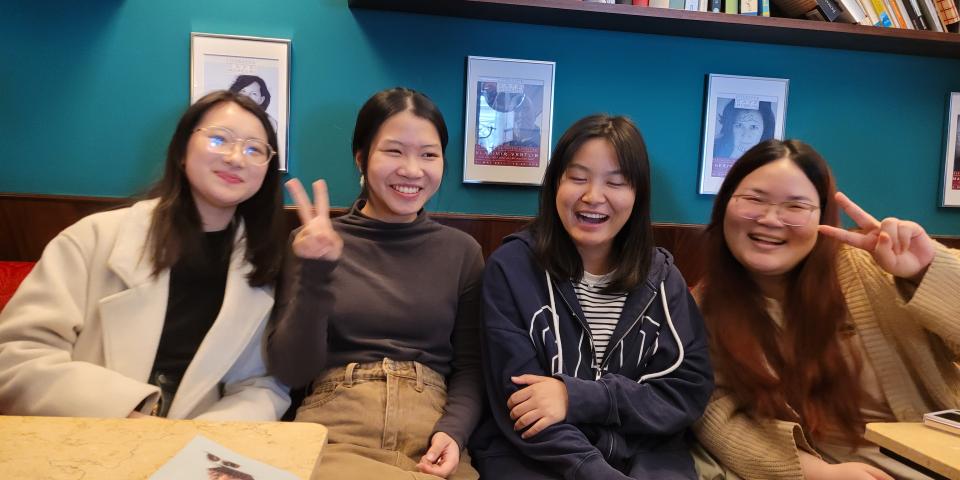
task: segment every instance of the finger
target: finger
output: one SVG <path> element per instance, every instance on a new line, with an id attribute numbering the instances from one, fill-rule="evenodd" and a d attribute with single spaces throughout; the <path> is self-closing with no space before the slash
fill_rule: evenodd
<path id="1" fill-rule="evenodd" d="M 327 184 L 322 178 L 313 183 L 315 217 L 324 218 L 329 224 L 329 197 Z"/>
<path id="2" fill-rule="evenodd" d="M 536 408 L 533 404 L 535 402 L 529 401 L 525 401 L 513 407 L 510 411 L 510 417 L 512 420 L 516 420 L 528 412 Z"/>
<path id="3" fill-rule="evenodd" d="M 896 480 L 892 476 L 881 470 L 871 465 L 864 465 L 864 470 L 877 480 Z"/>
<path id="4" fill-rule="evenodd" d="M 521 438 L 525 439 L 529 439 L 533 437 L 538 434 L 550 425 L 551 423 L 542 417 L 531 426 L 531 427 L 521 434 Z"/>
<path id="5" fill-rule="evenodd" d="M 515 406 L 522 403 L 531 398 L 532 394 L 532 390 L 525 388 L 513 393 L 508 399 L 507 404 L 508 410 L 512 410 Z"/>
<path id="6" fill-rule="evenodd" d="M 879 227 L 879 222 L 871 215 L 864 210 L 841 192 L 837 192 L 835 198 L 838 204 L 857 225 L 861 228 L 868 231 L 873 230 Z"/>
<path id="7" fill-rule="evenodd" d="M 873 252 L 873 254 L 878 264 L 884 269 L 888 269 L 895 265 L 897 261 L 897 257 L 893 249 L 893 241 L 887 232 L 881 232 L 878 236 L 877 245 Z"/>
<path id="8" fill-rule="evenodd" d="M 876 243 L 876 239 L 874 235 L 868 235 L 839 228 L 828 225 L 818 225 L 818 232 L 827 236 L 831 237 L 848 245 L 869 251 L 873 251 Z"/>
<path id="9" fill-rule="evenodd" d="M 910 251 L 913 239 L 921 235 L 919 225 L 913 222 L 905 221 L 900 221 L 897 228 L 898 235 L 898 239 L 900 246 L 902 252 Z"/>
<path id="10" fill-rule="evenodd" d="M 535 423 L 543 417 L 543 414 L 538 410 L 534 409 L 534 410 L 529 411 L 517 419 L 514 425 L 514 430 L 519 431 Z"/>
<path id="11" fill-rule="evenodd" d="M 296 206 L 298 215 L 303 225 L 305 225 L 311 221 L 313 217 L 313 214 L 309 199 L 302 184 L 297 178 L 294 178 L 285 183 L 286 188 L 290 194 Z"/>
<path id="12" fill-rule="evenodd" d="M 421 462 L 432 464 L 436 464 L 441 457 L 446 446 L 446 442 L 441 439 L 439 439 L 435 436 L 428 451 L 421 457 Z"/>
<path id="13" fill-rule="evenodd" d="M 542 382 L 548 379 L 548 377 L 541 376 L 537 375 L 528 374 L 524 374 L 519 376 L 512 376 L 511 381 L 516 384 L 523 385 L 529 385 Z"/>
<path id="14" fill-rule="evenodd" d="M 898 229 L 899 219 L 888 217 L 881 222 L 880 227 L 881 232 L 885 232 L 891 241 L 891 250 L 895 255 L 899 255 L 902 251 L 899 239 L 899 234 Z"/>

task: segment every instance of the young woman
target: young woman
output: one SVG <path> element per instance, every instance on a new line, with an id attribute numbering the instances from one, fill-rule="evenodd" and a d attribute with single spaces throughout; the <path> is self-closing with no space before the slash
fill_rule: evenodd
<path id="1" fill-rule="evenodd" d="M 261 354 L 261 338 L 274 301 L 272 286 L 280 267 L 284 236 L 280 223 L 282 203 L 276 157 L 276 137 L 264 112 L 247 97 L 222 90 L 207 95 L 188 108 L 180 120 L 169 144 L 164 175 L 146 200 L 123 209 L 92 215 L 67 228 L 48 244 L 39 262 L 0 315 L 0 411 L 6 414 L 111 417 L 138 416 L 151 413 L 165 417 L 249 420 L 276 420 L 289 404 L 286 388 L 267 375 Z"/>
<path id="2" fill-rule="evenodd" d="M 769 140 L 748 151 L 730 170 L 717 196 L 707 231 L 707 273 L 698 292 L 709 331 L 719 387 L 696 431 L 701 442 L 728 471 L 745 478 L 874 479 L 902 478 L 926 478 L 881 454 L 862 439 L 865 421 L 920 421 L 923 412 L 960 407 L 960 371 L 953 362 L 960 353 L 960 303 L 954 299 L 960 284 L 960 262 L 956 254 L 931 239 L 917 223 L 891 218 L 878 221 L 836 190 L 832 175 L 821 155 L 802 142 Z M 861 227 L 858 233 L 838 229 L 839 206 Z"/>
<path id="3" fill-rule="evenodd" d="M 353 139 L 353 156 L 361 175 L 362 194 L 348 214 L 330 221 L 325 182 L 314 183 L 315 204 L 311 206 L 301 185 L 294 180 L 288 184 L 304 226 L 292 238 L 275 329 L 267 340 L 270 370 L 291 387 L 310 384 L 311 392 L 297 412 L 296 420 L 320 422 L 329 429 L 328 442 L 317 478 L 458 478 L 478 478 L 466 455 L 460 453 L 480 416 L 482 404 L 482 381 L 479 362 L 480 282 L 484 263 L 479 245 L 467 234 L 432 221 L 422 208 L 438 189 L 443 173 L 447 131 L 440 111 L 425 95 L 409 89 L 395 88 L 374 94 L 359 111 Z"/>
<path id="4" fill-rule="evenodd" d="M 695 478 L 694 466 L 683 437 L 689 426 L 701 415 L 712 390 L 712 376 L 703 322 L 681 276 L 668 252 L 654 247 L 650 218 L 650 173 L 645 144 L 637 128 L 626 118 L 594 114 L 574 123 L 560 139 L 546 171 L 540 197 L 539 215 L 528 229 L 510 237 L 491 257 L 483 282 L 484 317 L 483 360 L 491 416 L 479 427 L 472 446 L 478 468 L 485 478 L 544 479 Z"/>

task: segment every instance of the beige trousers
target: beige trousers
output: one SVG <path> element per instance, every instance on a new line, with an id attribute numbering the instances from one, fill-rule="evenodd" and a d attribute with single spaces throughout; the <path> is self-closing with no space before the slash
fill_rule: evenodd
<path id="1" fill-rule="evenodd" d="M 418 472 L 416 465 L 428 448 L 433 428 L 443 413 L 446 402 L 445 377 L 419 362 L 401 362 L 385 359 L 381 362 L 360 364 L 354 363 L 326 370 L 314 383 L 313 391 L 298 410 L 295 421 L 318 422 L 328 427 L 328 445 L 324 447 L 321 460 L 311 479 L 362 479 L 379 480 L 404 479 L 435 480 L 439 477 Z M 480 477 L 471 465 L 467 451 L 462 450 L 457 470 L 448 478 L 456 480 L 474 480 Z"/>

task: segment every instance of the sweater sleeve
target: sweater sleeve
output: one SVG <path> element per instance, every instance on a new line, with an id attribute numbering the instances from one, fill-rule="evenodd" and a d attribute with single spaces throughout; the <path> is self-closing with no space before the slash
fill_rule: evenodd
<path id="1" fill-rule="evenodd" d="M 653 318 L 661 325 L 656 352 L 643 376 L 637 379 L 617 374 L 606 373 L 596 381 L 581 379 L 564 375 L 560 377 L 567 387 L 571 405 L 568 421 L 575 424 L 591 423 L 615 427 L 624 435 L 671 435 L 687 429 L 701 416 L 713 390 L 713 376 L 702 317 L 679 272 L 673 270 L 664 281 L 665 286 L 654 299 L 655 304 L 644 315 Z M 665 289 L 669 296 L 665 309 L 661 296 Z"/>
<path id="2" fill-rule="evenodd" d="M 0 314 L 0 411 L 6 414 L 29 415 L 103 417 L 126 417 L 143 401 L 152 404 L 160 394 L 157 387 L 128 377 L 107 367 L 73 359 L 74 347 L 89 321 L 84 312 L 89 310 L 86 297 L 91 273 L 89 243 L 76 240 L 67 230 L 53 239 L 45 249 L 42 257 Z M 83 223 L 83 227 L 74 225 L 71 229 L 88 228 L 90 223 Z M 82 238 L 95 238 L 92 234 Z"/>
<path id="3" fill-rule="evenodd" d="M 471 253 L 465 257 L 452 341 L 454 354 L 451 374 L 448 379 L 447 401 L 444 410 L 444 414 L 436 424 L 435 431 L 443 431 L 456 440 L 461 449 L 465 447 L 469 437 L 479 421 L 482 412 L 483 392 L 483 379 L 480 360 L 480 325 L 482 312 L 481 287 L 483 268 L 483 258 L 479 245 L 472 241 Z"/>
<path id="4" fill-rule="evenodd" d="M 267 337 L 267 363 L 270 374 L 292 387 L 297 388 L 305 385 L 319 375 L 326 365 L 329 316 L 333 310 L 335 300 L 331 287 L 331 275 L 338 263 L 333 261 L 304 259 L 296 256 L 292 250 L 293 232 L 287 247 L 282 275 L 278 286 L 275 305 Z"/>
<path id="5" fill-rule="evenodd" d="M 800 462 L 800 448 L 816 455 L 805 439 L 800 426 L 795 423 L 772 419 L 764 420 L 750 418 L 737 404 L 733 395 L 718 387 L 701 420 L 694 425 L 694 431 L 699 442 L 724 466 L 746 480 L 766 480 L 771 479 L 804 480 Z"/>
<path id="6" fill-rule="evenodd" d="M 549 376 L 538 361 L 538 356 L 525 329 L 521 328 L 523 322 L 503 267 L 494 256 L 485 271 L 483 282 L 483 298 L 484 306 L 482 348 L 487 395 L 491 409 L 491 415 L 501 435 L 524 456 L 562 475 L 564 479 L 624 479 L 628 478 L 605 461 L 598 449 L 591 444 L 581 430 L 566 422 L 557 423 L 548 427 L 532 438 L 524 440 L 513 428 L 514 422 L 509 416 L 506 400 L 520 388 L 511 381 L 511 376 L 526 374 Z"/>
<path id="7" fill-rule="evenodd" d="M 960 301 L 955 300 L 960 287 L 960 251 L 946 248 L 938 242 L 934 258 L 922 280 L 905 306 L 906 310 L 926 329 L 941 338 L 954 354 L 960 358 Z"/>

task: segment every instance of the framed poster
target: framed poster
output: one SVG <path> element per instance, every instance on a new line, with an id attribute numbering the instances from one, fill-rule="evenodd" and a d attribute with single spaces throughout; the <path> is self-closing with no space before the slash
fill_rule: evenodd
<path id="1" fill-rule="evenodd" d="M 960 207 L 960 129 L 958 125 L 960 121 L 960 92 L 954 92 L 950 94 L 949 101 L 946 135 L 946 145 L 942 187 L 941 206 L 950 207 Z"/>
<path id="2" fill-rule="evenodd" d="M 555 62 L 478 57 L 469 56 L 467 69 L 465 123 L 464 183 L 490 183 L 532 185 L 540 185 L 550 154 L 552 122 L 553 90 Z"/>
<path id="3" fill-rule="evenodd" d="M 703 145 L 700 173 L 699 194 L 716 194 L 730 168 L 745 151 L 764 140 L 775 138 L 783 140 L 784 135 L 785 115 L 789 80 L 785 79 L 737 76 L 710 74 L 708 78 Z"/>
<path id="4" fill-rule="evenodd" d="M 229 90 L 247 95 L 262 107 L 270 118 L 277 134 L 280 171 L 287 171 L 287 159 L 289 104 L 290 40 L 201 33 L 193 32 L 191 36 L 191 103 L 213 90 Z"/>

